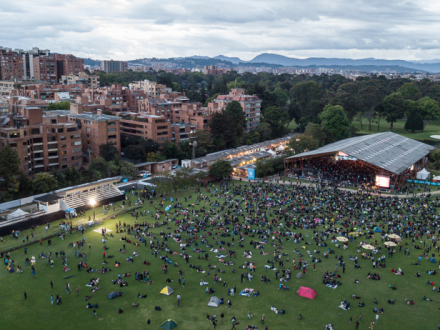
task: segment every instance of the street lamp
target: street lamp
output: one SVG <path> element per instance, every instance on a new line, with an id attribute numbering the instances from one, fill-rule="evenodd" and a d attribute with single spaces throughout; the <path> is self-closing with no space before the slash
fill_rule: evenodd
<path id="1" fill-rule="evenodd" d="M 95 220 L 95 209 L 94 209 L 96 202 L 94 199 L 91 199 L 89 202 L 91 206 L 92 204 L 93 210 L 93 220 Z"/>

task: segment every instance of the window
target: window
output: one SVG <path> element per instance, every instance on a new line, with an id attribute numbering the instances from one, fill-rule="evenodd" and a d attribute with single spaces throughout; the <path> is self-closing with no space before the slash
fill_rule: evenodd
<path id="1" fill-rule="evenodd" d="M 87 128 L 87 132 L 90 132 L 90 128 L 88 126 Z"/>
<path id="2" fill-rule="evenodd" d="M 60 140 L 63 140 L 61 141 L 66 140 L 66 136 L 60 136 Z"/>
<path id="3" fill-rule="evenodd" d="M 68 151 L 64 150 L 62 152 L 61 150 L 61 155 L 64 155 L 68 153 L 66 152 Z"/>
<path id="4" fill-rule="evenodd" d="M 67 146 L 67 144 L 60 144 L 61 149 L 62 148 L 66 148 Z"/>
<path id="5" fill-rule="evenodd" d="M 108 139 L 116 139 L 117 138 L 116 135 L 110 135 L 109 134 Z"/>

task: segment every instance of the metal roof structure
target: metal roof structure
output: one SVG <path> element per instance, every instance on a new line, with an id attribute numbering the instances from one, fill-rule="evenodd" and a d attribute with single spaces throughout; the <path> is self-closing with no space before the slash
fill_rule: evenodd
<path id="1" fill-rule="evenodd" d="M 395 174 L 400 174 L 414 164 L 419 160 L 429 154 L 429 152 L 435 148 L 429 145 L 407 137 L 391 132 L 380 133 L 355 137 L 342 140 L 322 147 L 315 150 L 302 153 L 287 158 L 285 159 L 304 158 L 337 152 L 342 152 L 350 156 L 378 167 Z"/>
<path id="2" fill-rule="evenodd" d="M 251 145 L 247 145 L 236 148 L 214 153 L 201 157 L 193 159 L 192 162 L 196 164 L 201 164 L 214 161 L 225 158 L 231 156 L 237 155 L 241 153 L 254 150 L 256 151 L 261 148 L 265 148 L 274 144 L 281 143 L 289 141 L 292 137 L 297 134 L 290 134 L 280 138 L 263 142 Z"/>

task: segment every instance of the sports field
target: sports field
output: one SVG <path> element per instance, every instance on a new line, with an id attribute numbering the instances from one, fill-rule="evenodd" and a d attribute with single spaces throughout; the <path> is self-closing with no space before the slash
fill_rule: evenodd
<path id="1" fill-rule="evenodd" d="M 331 216 L 341 211 L 336 208 L 333 212 L 312 211 L 319 205 L 335 206 L 338 202 L 333 199 L 303 203 L 311 211 L 304 213 L 299 212 L 291 220 L 271 222 L 279 216 L 278 212 L 304 196 L 304 191 L 295 192 L 281 205 L 259 208 L 256 214 L 236 213 L 240 223 L 247 223 L 241 229 L 243 247 L 239 246 L 240 233 L 231 224 L 218 226 L 218 222 L 223 220 L 229 204 L 238 205 L 243 210 L 265 200 L 276 202 L 280 195 L 292 190 L 291 186 L 273 187 L 261 186 L 261 190 L 251 198 L 238 194 L 224 206 L 225 195 L 230 196 L 237 185 L 249 185 L 245 183 L 234 182 L 217 197 L 212 194 L 219 184 L 200 190 L 209 199 L 197 201 L 195 187 L 170 195 L 175 202 L 158 197 L 153 200 L 153 207 L 147 201 L 141 209 L 153 212 L 162 200 L 165 206 L 175 204 L 179 197 L 183 209 L 171 209 L 168 218 L 175 218 L 174 211 L 179 212 L 178 221 L 183 219 L 182 210 L 188 210 L 192 221 L 202 221 L 204 212 L 192 213 L 204 207 L 208 220 L 194 236 L 188 236 L 185 231 L 181 233 L 182 240 L 195 239 L 185 251 L 191 256 L 188 263 L 180 256 L 182 250 L 169 234 L 175 235 L 176 225 L 172 220 L 163 226 L 148 229 L 147 244 L 136 246 L 120 240 L 122 236 L 136 242 L 132 235 L 116 233 L 114 224 L 120 221 L 132 225 L 137 220 L 129 214 L 119 216 L 114 220 L 106 220 L 102 226 L 112 231 L 107 233 L 105 244 L 101 242 L 102 238 L 96 227 L 87 228 L 84 234 L 85 242 L 83 250 L 68 246 L 84 237 L 75 231 L 63 240 L 58 237 L 52 238 L 52 247 L 45 241 L 29 246 L 26 256 L 22 248 L 10 253 L 15 266 L 20 265 L 24 273 L 8 273 L 6 267 L 0 272 L 1 294 L 1 329 L 159 329 L 163 321 L 170 318 L 177 322 L 177 329 L 214 329 L 213 323 L 206 319 L 216 313 L 218 321 L 217 329 L 231 329 L 231 319 L 234 315 L 238 322 L 237 329 L 245 329 L 248 324 L 261 329 L 323 329 L 325 324 L 332 323 L 335 329 L 355 329 L 355 323 L 363 313 L 359 329 L 369 329 L 371 321 L 375 320 L 374 307 L 385 309 L 374 329 L 437 329 L 440 297 L 426 281 L 433 281 L 435 285 L 440 285 L 439 274 L 430 276 L 425 272 L 439 267 L 433 263 L 423 256 L 420 266 L 412 265 L 423 252 L 412 248 L 411 238 L 402 241 L 402 253 L 398 246 L 393 258 L 389 258 L 378 233 L 367 242 L 374 244 L 375 239 L 383 248 L 375 257 L 386 255 L 386 268 L 373 269 L 371 260 L 361 258 L 361 254 L 371 252 L 363 249 L 357 253 L 357 244 L 366 237 L 361 236 L 349 244 L 347 249 L 338 248 L 328 236 L 324 241 L 328 247 L 318 247 L 314 240 L 314 230 L 300 228 L 287 222 L 300 223 L 301 219 L 328 218 L 328 223 L 315 229 L 318 233 L 331 223 Z M 292 270 L 292 279 L 287 282 L 276 281 L 276 271 L 265 268 L 269 260 L 274 260 L 274 250 L 280 250 L 284 267 L 275 262 L 273 266 Z M 340 284 L 335 290 L 322 284 L 324 271 L 335 272 L 339 260 L 335 258 L 342 255 L 346 265 L 345 274 L 339 264 Z M 213 236 L 224 241 L 222 253 L 234 251 L 237 257 L 229 259 L 235 264 L 225 266 L 202 240 L 204 235 L 214 249 L 220 248 Z M 87 253 L 86 265 L 96 270 L 104 266 L 110 268 L 110 272 L 104 274 L 79 271 L 76 265 L 84 258 L 75 258 L 75 251 Z M 70 271 L 64 272 L 61 257 L 54 258 L 54 268 L 47 264 L 47 259 L 37 258 L 41 254 L 65 251 Z M 309 262 L 304 278 L 295 278 L 298 271 L 293 269 L 292 261 L 300 262 L 296 249 L 303 255 L 302 260 Z M 248 287 L 260 292 L 258 297 L 228 296 L 228 288 L 236 287 L 238 292 Z M 207 303 L 213 295 L 232 301 L 232 309 L 223 304 L 218 308 L 207 307 Z M 255 262 L 256 270 L 251 281 L 241 282 L 241 274 L 249 272 L 248 268 L 243 269 L 244 262 Z M 313 300 L 298 296 L 296 292 L 302 286 L 313 288 L 318 294 Z M 30 231 L 24 231 L 18 241 L 6 236 L 0 249 L 20 244 L 22 236 L 30 235 Z M 151 284 L 135 280 L 134 272 L 148 270 Z M 291 237 L 282 235 L 280 243 L 276 232 L 303 234 L 304 240 L 296 244 Z M 123 278 L 129 284 L 125 288 L 111 282 L 121 274 L 130 272 L 132 276 Z M 25 258 L 36 257 L 36 280 L 31 273 L 31 266 L 25 266 Z M 249 222 L 249 218 L 264 217 L 263 212 L 267 212 L 267 223 L 261 226 Z M 150 238 L 154 244 L 165 242 L 169 250 L 157 248 L 157 258 L 150 248 Z M 91 278 L 99 278 L 99 290 L 91 294 L 92 288 L 85 286 Z M 84 297 L 89 295 L 91 304 L 98 304 L 97 317 L 92 316 L 93 309 L 87 309 Z M 171 261 L 166 276 L 162 271 L 163 260 L 159 256 L 168 256 Z M 352 304 L 348 312 L 337 307 L 344 298 Z M 145 221 L 152 225 L 155 221 L 151 214 L 139 217 L 137 223 Z M 103 245 L 108 247 L 106 255 L 115 255 L 103 266 Z M 167 284 L 176 292 L 168 296 L 159 294 Z M 62 305 L 51 305 L 50 295 L 62 297 Z M 200 280 L 208 282 L 208 287 L 215 289 L 215 294 L 205 294 L 206 286 L 200 286 Z M 122 291 L 124 295 L 111 300 L 106 297 L 113 291 Z M 357 306 L 358 300 L 351 300 L 352 295 L 360 296 L 366 305 L 362 308 Z M 349 256 L 358 256 L 361 269 L 356 269 Z M 425 236 L 415 244 L 429 247 L 430 241 Z M 369 272 L 379 273 L 381 280 L 366 279 Z M 390 270 L 400 268 L 405 272 L 403 276 L 395 276 Z M 44 228 L 40 227 L 35 230 L 35 237 L 46 235 Z M 284 315 L 271 312 L 271 306 L 286 310 Z M 312 259 L 307 251 L 320 260 L 313 271 Z M 329 248 L 336 252 L 325 259 L 322 253 Z M 315 196 L 323 191 L 307 190 L 307 196 Z M 52 223 L 48 235 L 58 230 L 57 223 Z M 270 235 L 256 233 L 251 230 L 270 230 Z M 411 250 L 411 257 L 403 256 L 404 247 Z M 215 273 L 222 279 L 222 283 L 213 283 Z M 415 301 L 415 305 L 404 304 L 405 297 Z M 177 308 L 176 294 L 181 295 L 181 307 Z M 270 284 L 261 282 L 262 275 L 270 278 Z M 201 267 L 206 273 L 199 272 L 189 264 Z M 250 241 L 260 244 L 264 249 L 256 249 Z M 253 252 L 250 258 L 244 257 L 244 250 Z M 179 278 L 185 278 L 185 288 L 178 283 Z M 102 215 L 102 208 L 96 208 L 97 218 Z M 199 260 L 205 253 L 209 254 L 209 260 Z M 391 297 L 397 302 L 393 305 L 386 303 Z M 369 229 L 361 224 L 360 231 L 364 233 Z M 260 323 L 261 314 L 265 314 L 264 326 Z M 70 293 L 66 294 L 66 283 L 70 283 Z M 290 290 L 278 290 L 280 283 Z M 217 213 L 222 220 L 211 221 Z M 227 227 L 230 235 L 219 236 L 215 233 L 227 233 Z M 225 313 L 225 321 L 220 320 L 220 313 Z M 113 267 L 116 261 L 121 263 L 120 268 Z M 195 253 L 196 247 L 207 252 Z M 207 264 L 216 265 L 216 269 L 209 269 Z M 138 294 L 147 295 L 145 299 L 137 298 Z M 125 262 L 130 255 L 135 262 Z M 397 290 L 390 290 L 389 284 L 395 285 Z M 421 300 L 424 295 L 434 301 Z M 127 194 L 132 202 L 137 197 Z M 155 311 L 154 306 L 160 306 L 162 311 Z M 126 244 L 125 254 L 119 251 Z M 118 314 L 118 308 L 123 308 L 124 313 Z M 415 272 L 421 273 L 421 277 L 414 277 Z M 131 306 L 133 302 L 140 304 L 135 308 Z M 399 209 L 392 207 L 395 213 L 400 213 Z M 250 309 L 253 318 L 247 318 Z M 174 282 L 165 283 L 168 277 Z M 79 296 L 74 292 L 78 286 Z M 272 235 L 277 237 L 272 244 Z M 166 218 L 162 214 L 159 222 Z M 440 255 L 432 249 L 438 259 Z M 52 279 L 54 286 L 52 290 L 50 285 Z M 132 255 L 135 250 L 140 256 Z M 159 235 L 165 233 L 165 240 Z M 153 324 L 146 324 L 149 318 Z M 378 304 L 372 303 L 375 297 Z"/>

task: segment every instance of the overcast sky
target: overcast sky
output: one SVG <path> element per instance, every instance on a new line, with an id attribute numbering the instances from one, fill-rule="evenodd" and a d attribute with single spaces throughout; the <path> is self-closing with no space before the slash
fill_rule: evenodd
<path id="1" fill-rule="evenodd" d="M 440 58 L 440 1 L 356 0 L 183 0 L 0 0 L 0 46 L 28 49 L 34 46 L 60 53 L 71 53 L 78 56 L 99 59 L 132 59 L 150 57 L 169 57 L 199 55 L 214 56 L 218 55 L 235 56 L 248 61 L 260 53 L 268 52 L 294 57 L 324 57 L 402 59 L 412 60 Z"/>

